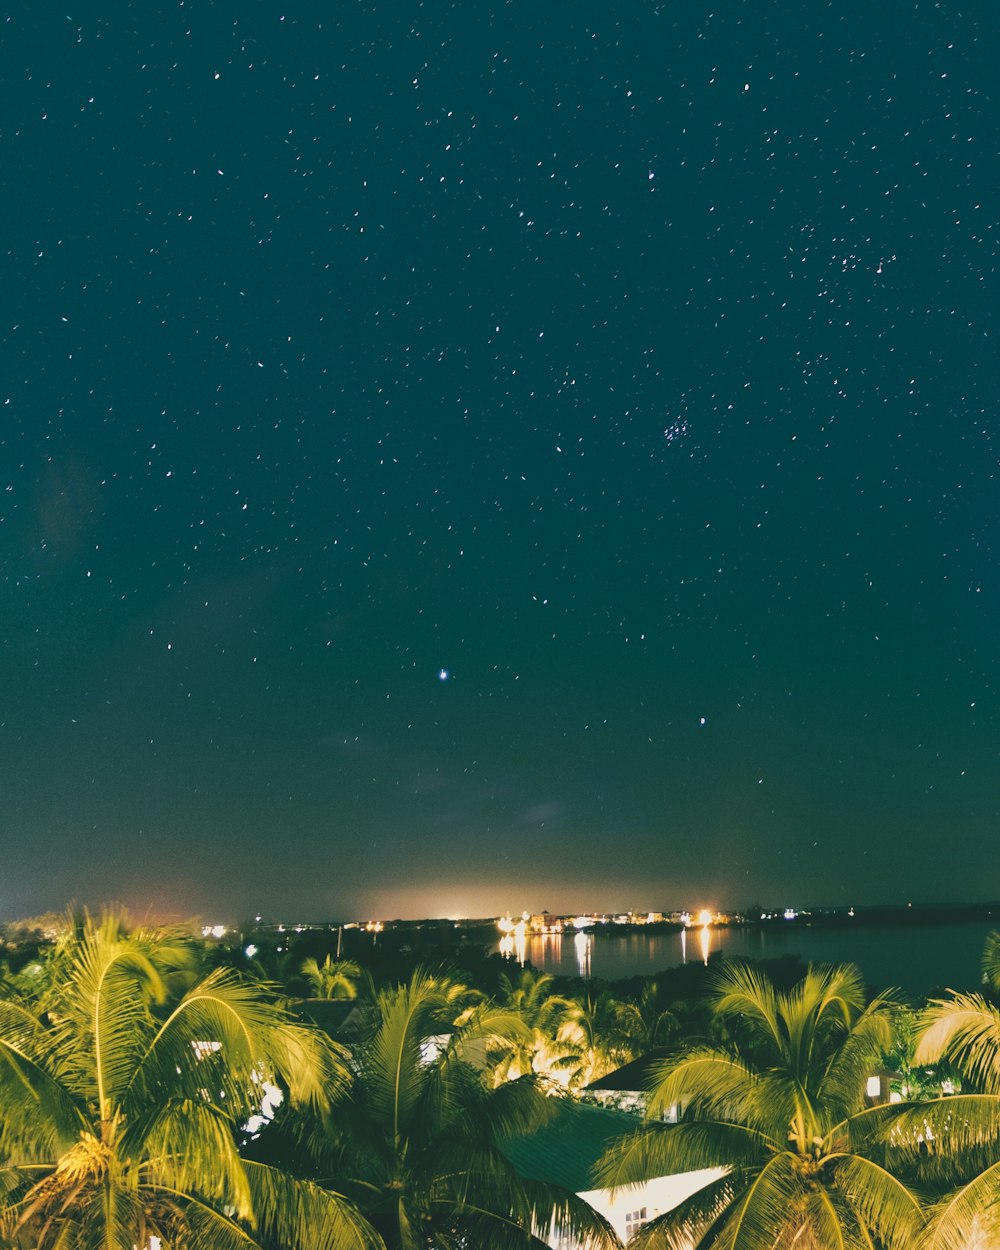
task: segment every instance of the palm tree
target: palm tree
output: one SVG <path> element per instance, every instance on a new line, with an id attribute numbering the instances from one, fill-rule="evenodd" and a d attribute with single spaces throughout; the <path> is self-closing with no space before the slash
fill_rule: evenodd
<path id="1" fill-rule="evenodd" d="M 628 1041 L 630 1052 L 627 1058 L 633 1058 L 655 1047 L 664 1045 L 676 1034 L 680 1026 L 679 1015 L 687 1009 L 685 1003 L 675 1003 L 671 1009 L 661 1005 L 658 986 L 654 977 L 644 981 L 638 1001 L 625 1001 L 619 1005 L 619 1026 Z"/>
<path id="2" fill-rule="evenodd" d="M 992 931 L 985 941 L 981 964 L 983 981 L 993 993 L 1000 991 L 1000 932 Z"/>
<path id="3" fill-rule="evenodd" d="M 898 1250 L 911 1246 L 923 1220 L 915 1196 L 883 1166 L 857 1149 L 864 1134 L 866 1079 L 891 1043 L 890 1003 L 882 996 L 866 1007 L 860 974 L 852 966 L 810 971 L 789 993 L 779 993 L 768 979 L 750 967 L 735 964 L 718 975 L 712 997 L 713 1012 L 736 1031 L 741 1047 L 709 1043 L 693 1047 L 661 1064 L 644 1125 L 633 1137 L 622 1139 L 601 1162 L 600 1180 L 618 1187 L 660 1175 L 715 1168 L 693 1195 L 643 1228 L 631 1245 L 670 1250 L 693 1246 L 700 1250 Z M 679 1123 L 663 1124 L 663 1113 L 679 1106 Z"/>
<path id="4" fill-rule="evenodd" d="M 553 1115 L 552 1101 L 541 1094 L 532 1076 L 488 1090 L 476 1068 L 476 1056 L 487 1039 L 524 1028 L 518 1020 L 486 1003 L 470 1004 L 470 991 L 449 980 L 418 971 L 407 985 L 378 993 L 369 1035 L 355 1051 L 356 1083 L 329 1131 L 314 1135 L 309 1145 L 317 1167 L 325 1168 L 378 1229 L 390 1250 L 455 1250 L 463 1246 L 488 1246 L 493 1250 L 540 1248 L 551 1226 L 576 1235 L 583 1246 L 606 1250 L 619 1244 L 609 1226 L 577 1195 L 520 1177 L 502 1151 L 509 1138 L 537 1127 Z"/>
<path id="5" fill-rule="evenodd" d="M 570 1000 L 572 1007 L 565 1013 L 556 1033 L 556 1043 L 573 1049 L 560 1060 L 559 1073 L 568 1075 L 568 1088 L 576 1090 L 607 1074 L 636 1056 L 629 1028 L 631 1021 L 626 1012 L 626 1005 L 616 999 L 605 989 L 595 996 L 588 992 L 582 998 Z"/>
<path id="6" fill-rule="evenodd" d="M 525 1027 L 502 1040 L 494 1055 L 494 1079 L 498 1083 L 533 1073 L 544 1077 L 553 1084 L 565 1087 L 580 1067 L 582 1034 L 573 1029 L 581 1014 L 580 1003 L 552 992 L 554 977 L 525 967 L 513 981 L 504 974 L 499 977 L 501 1007 L 522 1021 Z"/>
<path id="7" fill-rule="evenodd" d="M 903 1111 L 888 1128 L 887 1143 L 901 1166 L 914 1165 L 926 1183 L 960 1183 L 933 1210 L 926 1244 L 934 1250 L 982 1250 L 1000 1244 L 1000 1009 L 978 994 L 952 992 L 948 998 L 933 1000 L 923 1014 L 913 1062 L 918 1065 L 935 1065 L 939 1075 L 942 1060 L 959 1073 L 962 1093 L 941 1097 Z"/>
<path id="8" fill-rule="evenodd" d="M 316 998 L 328 1000 L 356 999 L 358 993 L 357 982 L 363 974 L 359 964 L 351 960 L 332 960 L 329 953 L 321 966 L 315 958 L 309 957 L 301 964 L 301 972 L 312 988 Z"/>
<path id="9" fill-rule="evenodd" d="M 129 933 L 120 913 L 69 923 L 52 956 L 57 972 L 34 1005 L 0 1000 L 0 1238 L 4 1245 L 46 1250 L 130 1250 L 160 1243 L 166 1247 L 198 1246 L 200 1250 L 252 1250 L 256 1247 L 378 1247 L 378 1237 L 346 1199 L 272 1168 L 242 1161 L 238 1149 L 241 1127 L 259 1112 L 266 1087 L 282 1086 L 292 1106 L 320 1109 L 328 1104 L 328 1091 L 344 1085 L 347 1076 L 340 1054 L 318 1033 L 298 1024 L 232 971 L 218 969 L 198 980 L 192 942 L 149 928 Z"/>

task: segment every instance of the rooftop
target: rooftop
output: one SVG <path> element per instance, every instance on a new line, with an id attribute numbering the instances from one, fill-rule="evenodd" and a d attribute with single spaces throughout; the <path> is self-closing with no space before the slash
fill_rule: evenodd
<path id="1" fill-rule="evenodd" d="M 521 1175 L 529 1179 L 558 1185 L 577 1194 L 597 1187 L 593 1179 L 593 1168 L 614 1139 L 637 1128 L 640 1121 L 626 1113 L 563 1101 L 552 1123 L 534 1134 L 513 1139 L 504 1147 L 504 1152 Z"/>

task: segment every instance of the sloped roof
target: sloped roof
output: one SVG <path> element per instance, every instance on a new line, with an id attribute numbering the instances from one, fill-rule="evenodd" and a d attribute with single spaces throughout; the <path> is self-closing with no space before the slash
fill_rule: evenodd
<path id="1" fill-rule="evenodd" d="M 558 1185 L 575 1193 L 579 1193 L 596 1188 L 593 1178 L 593 1168 L 615 1138 L 635 1131 L 640 1122 L 636 1117 L 620 1112 L 575 1103 L 567 1099 L 562 1101 L 557 1115 L 551 1124 L 533 1134 L 514 1138 L 503 1149 L 517 1171 L 525 1178 Z"/>
<path id="2" fill-rule="evenodd" d="M 584 1087 L 589 1091 L 647 1092 L 653 1084 L 653 1067 L 674 1053 L 671 1049 L 660 1047 L 653 1050 Z"/>
<path id="3" fill-rule="evenodd" d="M 358 1000 L 339 1000 L 304 999 L 295 1001 L 291 1005 L 291 1009 L 299 1018 L 316 1025 L 334 1039 L 343 1042 L 354 1041 L 362 1029 L 370 1009 Z"/>

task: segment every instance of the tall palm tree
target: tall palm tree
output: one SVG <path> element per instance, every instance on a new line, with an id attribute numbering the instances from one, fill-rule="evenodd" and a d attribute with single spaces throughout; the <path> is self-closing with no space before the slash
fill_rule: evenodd
<path id="1" fill-rule="evenodd" d="M 589 992 L 577 999 L 570 1000 L 573 1005 L 564 1015 L 556 1033 L 556 1042 L 572 1050 L 561 1059 L 560 1072 L 568 1074 L 568 1088 L 576 1090 L 609 1073 L 636 1056 L 629 1028 L 631 1021 L 625 1013 L 626 1006 L 605 990 L 595 996 Z"/>
<path id="2" fill-rule="evenodd" d="M 315 997 L 327 1000 L 356 999 L 358 994 L 357 982 L 362 976 L 361 966 L 353 960 L 333 960 L 328 953 L 322 965 L 313 957 L 308 958 L 301 964 L 301 972 L 312 989 Z"/>
<path id="3" fill-rule="evenodd" d="M 233 973 L 219 968 L 198 980 L 191 943 L 147 928 L 128 933 L 121 914 L 110 912 L 97 919 L 86 916 L 68 926 L 53 955 L 58 971 L 34 1006 L 0 1000 L 0 1242 L 40 1250 L 130 1250 L 155 1244 L 211 1250 L 252 1250 L 256 1247 L 377 1247 L 378 1237 L 346 1199 L 269 1167 L 243 1162 L 237 1149 L 242 1127 L 259 1109 L 268 1084 L 282 1085 L 293 1107 L 325 1108 L 329 1091 L 346 1082 L 342 1057 L 321 1035 L 297 1023 Z"/>
<path id="4" fill-rule="evenodd" d="M 524 968 L 513 981 L 502 973 L 499 979 L 501 1007 L 519 1019 L 525 1027 L 502 1040 L 494 1055 L 494 1079 L 498 1082 L 513 1080 L 532 1073 L 542 1076 L 554 1084 L 565 1087 L 580 1068 L 582 1035 L 574 1028 L 581 1014 L 580 1004 L 567 997 L 553 993 L 553 975 Z"/>
<path id="5" fill-rule="evenodd" d="M 378 994 L 369 1035 L 354 1051 L 356 1074 L 352 1093 L 327 1131 L 313 1137 L 310 1146 L 317 1168 L 325 1168 L 378 1229 L 390 1250 L 454 1250 L 467 1245 L 498 1250 L 522 1250 L 546 1245 L 535 1233 L 547 1235 L 551 1226 L 574 1234 L 583 1246 L 607 1250 L 618 1245 L 612 1229 L 585 1203 L 567 1191 L 519 1176 L 503 1152 L 504 1142 L 549 1120 L 553 1102 L 541 1094 L 533 1077 L 486 1089 L 475 1062 L 486 1039 L 523 1028 L 519 1021 L 483 1002 L 469 1007 L 469 991 L 449 980 L 417 971 L 408 984 Z"/>
<path id="6" fill-rule="evenodd" d="M 898 1250 L 911 1247 L 923 1221 L 915 1196 L 880 1163 L 857 1150 L 866 1114 L 866 1080 L 891 1042 L 890 1006 L 884 997 L 866 1006 L 860 974 L 852 966 L 810 971 L 789 993 L 779 993 L 765 977 L 750 967 L 735 964 L 719 974 L 712 997 L 713 1012 L 738 1033 L 740 1048 L 718 1044 L 698 1045 L 661 1064 L 643 1128 L 611 1149 L 599 1169 L 602 1183 L 622 1186 L 659 1175 L 717 1168 L 691 1197 L 645 1226 L 631 1245 L 672 1250 L 694 1246 L 700 1250 Z M 665 1110 L 680 1107 L 679 1123 L 661 1123 Z"/>
<path id="7" fill-rule="evenodd" d="M 685 1003 L 675 1003 L 671 1009 L 662 1004 L 656 978 L 648 978 L 643 984 L 638 1000 L 627 1000 L 619 1005 L 619 1026 L 626 1038 L 631 1058 L 670 1041 L 678 1031 L 680 1026 L 679 1015 L 687 1009 Z"/>

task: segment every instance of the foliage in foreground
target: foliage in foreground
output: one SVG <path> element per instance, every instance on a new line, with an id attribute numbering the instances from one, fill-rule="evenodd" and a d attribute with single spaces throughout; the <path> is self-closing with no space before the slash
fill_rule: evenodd
<path id="1" fill-rule="evenodd" d="M 611 1149 L 601 1167 L 602 1183 L 619 1186 L 666 1174 L 710 1168 L 700 1189 L 676 1208 L 647 1224 L 633 1241 L 634 1246 L 675 1250 L 800 1250 L 904 1250 L 913 1246 L 924 1221 L 915 1195 L 874 1158 L 863 1153 L 866 1081 L 891 1043 L 890 1003 L 881 997 L 866 1006 L 861 976 L 852 966 L 812 971 L 788 993 L 780 993 L 754 969 L 736 964 L 720 973 L 713 995 L 714 1013 L 732 1028 L 739 1043 L 694 1046 L 662 1065 L 643 1128 Z M 674 1107 L 681 1109 L 678 1124 L 662 1124 L 663 1113 Z"/>
<path id="2" fill-rule="evenodd" d="M 687 1046 L 661 1065 L 646 1124 L 604 1159 L 601 1181 L 624 1185 L 657 1175 L 705 1169 L 699 1192 L 640 1231 L 633 1246 L 717 1250 L 979 1250 L 1000 1245 L 1000 938 L 993 934 L 983 955 L 985 994 L 950 993 L 916 1014 L 897 1012 L 884 996 L 867 1005 L 856 969 L 809 970 L 799 984 L 738 965 L 716 970 L 708 1020 L 690 1015 L 695 996 L 666 1010 L 651 978 L 620 1000 L 599 986 L 561 994 L 550 977 L 527 970 L 501 982 L 499 1003 L 447 977 L 422 974 L 377 992 L 366 971 L 349 961 L 287 960 L 317 996 L 357 998 L 351 1054 L 285 1013 L 267 986 L 223 966 L 202 977 L 205 948 L 177 930 L 127 929 L 122 916 L 108 911 L 100 919 L 44 918 L 7 951 L 0 984 L 0 1244 L 18 1250 L 133 1250 L 156 1237 L 171 1250 L 277 1250 L 332 1246 L 346 1250 L 455 1250 L 472 1245 L 525 1250 L 554 1228 L 597 1250 L 618 1245 L 611 1229 L 574 1195 L 518 1176 L 503 1151 L 510 1137 L 543 1129 L 555 1113 L 553 1094 L 574 1093 L 601 1072 L 672 1038 L 686 1020 Z M 864 1079 L 886 1062 L 914 1101 L 900 1106 L 866 1107 Z M 276 1084 L 286 1096 L 279 1120 L 248 1146 L 244 1125 L 259 1111 L 262 1091 Z M 906 1181 L 932 1197 L 923 1213 Z M 673 1106 L 681 1111 L 674 1126 L 656 1119 Z M 713 1041 L 693 1043 L 692 1025 Z"/>
<path id="3" fill-rule="evenodd" d="M 168 1246 L 197 1246 L 201 1250 L 273 1250 L 277 1247 L 366 1249 L 380 1245 L 376 1234 L 346 1199 L 270 1167 L 242 1160 L 237 1149 L 241 1126 L 259 1111 L 265 1083 L 280 1082 L 293 1106 L 320 1110 L 348 1078 L 341 1055 L 322 1035 L 293 1021 L 254 986 L 223 969 L 198 979 L 195 946 L 175 933 L 140 929 L 128 934 L 121 916 L 111 913 L 68 922 L 33 1001 L 0 1001 L 0 1156 L 0 1236 L 5 1244 L 43 1250 L 132 1250 L 156 1237 Z"/>
<path id="4" fill-rule="evenodd" d="M 503 1037 L 524 1037 L 525 1027 L 517 1017 L 492 1006 L 453 981 L 418 972 L 408 984 L 378 993 L 365 1037 L 354 1050 L 355 1079 L 349 1098 L 337 1108 L 327 1127 L 307 1143 L 315 1168 L 326 1168 L 378 1229 L 390 1250 L 473 1247 L 518 1250 L 544 1246 L 550 1227 L 572 1235 L 589 1250 L 613 1250 L 619 1242 L 606 1222 L 573 1193 L 519 1176 L 502 1149 L 511 1137 L 536 1130 L 551 1119 L 556 1106 L 540 1089 L 537 1078 L 531 1075 L 488 1089 L 481 1068 L 488 1045 Z"/>

